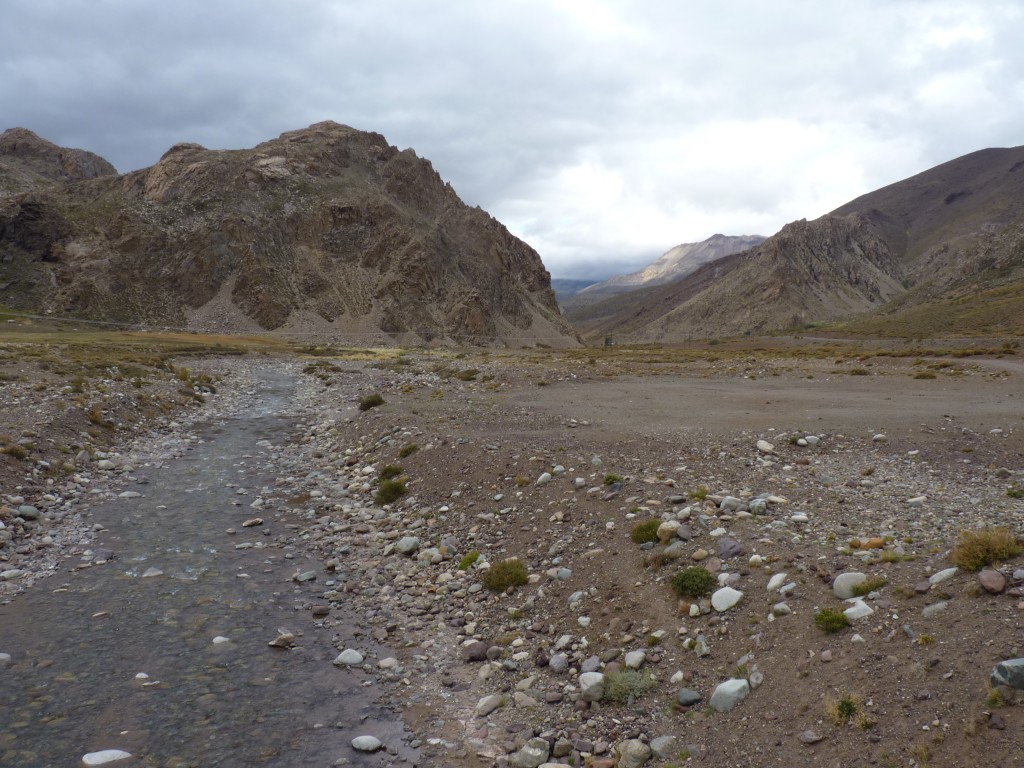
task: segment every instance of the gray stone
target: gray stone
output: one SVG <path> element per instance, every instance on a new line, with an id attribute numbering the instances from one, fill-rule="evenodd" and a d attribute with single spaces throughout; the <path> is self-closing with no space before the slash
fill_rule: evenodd
<path id="1" fill-rule="evenodd" d="M 16 509 L 15 514 L 16 516 L 25 520 L 35 520 L 39 519 L 41 513 L 40 513 L 39 509 L 31 505 L 21 505 Z"/>
<path id="2" fill-rule="evenodd" d="M 509 757 L 508 764 L 511 768 L 538 768 L 547 761 L 550 753 L 550 747 L 546 739 L 538 737 L 531 739 L 520 749 Z"/>
<path id="3" fill-rule="evenodd" d="M 400 554 L 407 555 L 412 555 L 419 547 L 420 541 L 417 537 L 411 536 L 400 538 L 396 545 L 396 549 Z"/>
<path id="4" fill-rule="evenodd" d="M 604 694 L 605 684 L 605 675 L 598 672 L 590 672 L 579 675 L 579 682 L 582 700 L 590 702 L 596 702 L 601 700 Z"/>
<path id="5" fill-rule="evenodd" d="M 591 655 L 585 659 L 581 665 L 580 670 L 583 673 L 599 671 L 601 665 L 601 661 L 599 657 L 595 655 Z"/>
<path id="6" fill-rule="evenodd" d="M 703 700 L 703 696 L 697 691 L 687 688 L 682 688 L 678 691 L 677 698 L 678 703 L 683 706 L 692 706 Z"/>
<path id="7" fill-rule="evenodd" d="M 548 666 L 553 672 L 561 674 L 567 671 L 569 666 L 568 659 L 565 654 L 558 653 L 553 655 L 549 661 Z"/>
<path id="8" fill-rule="evenodd" d="M 772 606 L 772 615 L 776 617 L 780 617 L 789 615 L 793 612 L 786 602 L 779 602 Z"/>
<path id="9" fill-rule="evenodd" d="M 487 660 L 487 656 L 488 646 L 484 643 L 480 641 L 475 641 L 466 646 L 463 646 L 460 652 L 461 658 L 466 662 L 482 662 Z"/>
<path id="10" fill-rule="evenodd" d="M 353 739 L 351 743 L 353 749 L 363 752 L 375 752 L 383 748 L 383 743 L 377 738 L 371 735 L 362 735 Z"/>
<path id="11" fill-rule="evenodd" d="M 1016 658 L 1000 662 L 992 671 L 990 679 L 993 685 L 1004 685 L 1019 690 L 1024 690 L 1024 658 Z"/>
<path id="12" fill-rule="evenodd" d="M 822 741 L 824 737 L 811 730 L 806 730 L 800 734 L 798 738 L 803 744 L 808 745 L 816 744 Z"/>
<path id="13" fill-rule="evenodd" d="M 743 507 L 743 502 L 741 499 L 731 496 L 725 496 L 719 504 L 719 509 L 723 511 L 733 512 L 738 511 Z"/>
<path id="14" fill-rule="evenodd" d="M 99 766 L 128 759 L 132 757 L 131 753 L 122 750 L 112 749 L 107 749 L 85 754 L 82 758 L 82 764 L 85 766 Z"/>
<path id="15" fill-rule="evenodd" d="M 942 583 L 952 578 L 957 573 L 958 569 L 957 567 L 952 567 L 943 570 L 931 575 L 928 580 L 932 586 Z"/>
<path id="16" fill-rule="evenodd" d="M 475 710 L 477 715 L 481 717 L 485 717 L 490 714 L 498 708 L 503 705 L 504 701 L 501 695 L 494 694 L 484 697 L 478 701 Z"/>
<path id="17" fill-rule="evenodd" d="M 926 606 L 922 611 L 922 616 L 925 618 L 929 618 L 945 611 L 948 606 L 947 601 L 942 601 Z"/>
<path id="18" fill-rule="evenodd" d="M 625 663 L 627 668 L 634 669 L 639 669 L 644 663 L 646 659 L 646 652 L 642 650 L 628 652 L 625 656 Z"/>
<path id="19" fill-rule="evenodd" d="M 12 659 L 11 655 L 6 653 L 0 653 L 0 668 L 3 668 L 7 666 L 11 663 Z"/>
<path id="20" fill-rule="evenodd" d="M 858 600 L 848 608 L 843 611 L 844 615 L 851 620 L 855 620 L 869 616 L 873 614 L 875 611 L 862 600 Z"/>
<path id="21" fill-rule="evenodd" d="M 356 650 L 352 649 L 346 649 L 335 658 L 333 664 L 340 667 L 347 666 L 356 666 L 363 663 L 364 658 L 362 654 Z"/>
<path id="22" fill-rule="evenodd" d="M 750 693 L 750 687 L 747 679 L 730 679 L 718 685 L 713 693 L 709 702 L 712 708 L 719 712 L 728 712 L 735 708 Z"/>
<path id="23" fill-rule="evenodd" d="M 743 554 L 743 547 L 737 542 L 730 538 L 724 537 L 718 540 L 718 554 L 721 559 L 726 560 Z"/>
<path id="24" fill-rule="evenodd" d="M 619 757 L 617 764 L 617 768 L 639 768 L 649 761 L 652 756 L 652 748 L 639 739 L 630 739 L 620 743 L 615 747 Z"/>
<path id="25" fill-rule="evenodd" d="M 867 575 L 859 572 L 845 572 L 836 576 L 832 586 L 834 595 L 840 599 L 849 599 L 854 597 L 853 589 L 867 580 Z"/>

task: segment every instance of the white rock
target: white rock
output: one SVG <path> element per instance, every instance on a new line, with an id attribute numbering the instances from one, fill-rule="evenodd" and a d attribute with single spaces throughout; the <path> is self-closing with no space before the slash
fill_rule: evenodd
<path id="1" fill-rule="evenodd" d="M 927 496 L 923 495 L 918 496 L 907 499 L 906 503 L 911 506 L 923 506 L 927 500 Z"/>
<path id="2" fill-rule="evenodd" d="M 351 744 L 354 750 L 365 752 L 375 752 L 381 749 L 383 745 L 381 741 L 372 735 L 361 735 L 352 740 Z"/>
<path id="3" fill-rule="evenodd" d="M 581 692 L 581 696 L 584 701 L 594 702 L 600 701 L 604 694 L 605 682 L 605 674 L 597 672 L 582 673 L 579 677 L 579 683 Z"/>
<path id="4" fill-rule="evenodd" d="M 627 668 L 634 669 L 639 669 L 643 664 L 646 659 L 646 652 L 642 650 L 630 651 L 625 656 L 625 663 Z"/>
<path id="5" fill-rule="evenodd" d="M 775 449 L 774 445 L 767 441 L 763 440 L 758 440 L 756 445 L 758 452 L 769 454 L 773 453 Z"/>
<path id="6" fill-rule="evenodd" d="M 719 712 L 726 712 L 730 711 L 749 695 L 750 689 L 748 681 L 744 679 L 730 679 L 718 685 L 713 693 L 709 702 L 711 707 Z"/>
<path id="7" fill-rule="evenodd" d="M 787 572 L 781 572 L 773 575 L 770 579 L 766 587 L 767 591 L 774 591 L 783 585 L 787 577 Z"/>
<path id="8" fill-rule="evenodd" d="M 540 475 L 536 481 L 536 485 L 540 486 L 548 483 L 552 480 L 552 476 L 549 472 L 545 472 Z"/>
<path id="9" fill-rule="evenodd" d="M 957 573 L 958 569 L 957 567 L 951 567 L 938 572 L 930 576 L 928 580 L 931 585 L 936 585 L 944 582 L 952 578 Z"/>
<path id="10" fill-rule="evenodd" d="M 110 749 L 89 753 L 82 757 L 82 764 L 86 766 L 97 766 L 127 759 L 132 757 L 131 753 L 122 750 Z"/>
<path id="11" fill-rule="evenodd" d="M 347 649 L 339 654 L 333 662 L 337 666 L 355 666 L 363 663 L 364 659 L 363 655 L 355 649 Z"/>
<path id="12" fill-rule="evenodd" d="M 142 574 L 142 578 L 148 578 L 157 577 L 163 575 L 163 571 L 155 567 L 150 567 Z"/>
<path id="13" fill-rule="evenodd" d="M 848 619 L 855 620 L 869 616 L 874 613 L 873 609 L 861 600 L 857 599 L 851 606 L 843 611 L 844 615 L 846 615 Z"/>
<path id="14" fill-rule="evenodd" d="M 743 592 L 737 590 L 730 587 L 723 587 L 715 592 L 712 596 L 711 600 L 712 606 L 717 612 L 723 612 L 735 606 L 743 596 Z"/>
<path id="15" fill-rule="evenodd" d="M 833 582 L 833 593 L 840 599 L 849 599 L 854 597 L 853 589 L 867 580 L 867 575 L 860 572 L 845 572 L 836 576 Z"/>
<path id="16" fill-rule="evenodd" d="M 217 636 L 213 638 L 212 643 L 216 645 L 222 644 L 230 642 L 229 638 L 222 636 Z"/>

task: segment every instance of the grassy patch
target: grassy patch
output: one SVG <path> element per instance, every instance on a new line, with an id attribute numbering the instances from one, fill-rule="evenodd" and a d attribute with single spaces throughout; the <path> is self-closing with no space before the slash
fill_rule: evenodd
<path id="1" fill-rule="evenodd" d="M 379 476 L 381 480 L 387 480 L 398 477 L 402 472 L 402 467 L 398 465 L 387 465 L 381 469 Z"/>
<path id="2" fill-rule="evenodd" d="M 385 400 L 380 394 L 374 393 L 375 394 L 367 395 L 360 399 L 358 407 L 361 413 L 385 404 Z"/>
<path id="3" fill-rule="evenodd" d="M 404 479 L 399 478 L 397 479 L 385 479 L 379 486 L 374 499 L 375 503 L 379 506 L 392 503 L 409 492 Z"/>
<path id="4" fill-rule="evenodd" d="M 814 620 L 816 626 L 824 632 L 830 634 L 838 632 L 850 625 L 850 621 L 848 617 L 840 611 L 831 608 L 827 608 L 820 611 L 815 615 Z"/>
<path id="5" fill-rule="evenodd" d="M 707 594 L 718 584 L 715 576 L 705 568 L 698 566 L 693 566 L 685 569 L 676 574 L 671 581 L 672 589 L 681 597 L 698 598 Z"/>
<path id="6" fill-rule="evenodd" d="M 950 560 L 953 564 L 972 571 L 977 571 L 986 566 L 1007 560 L 1021 553 L 1022 549 L 1021 544 L 1007 528 L 995 528 L 961 532 L 959 538 L 950 555 Z"/>
<path id="7" fill-rule="evenodd" d="M 867 579 L 863 582 L 853 587 L 851 591 L 855 596 L 862 597 L 867 595 L 872 592 L 882 588 L 887 584 L 887 580 L 879 576 L 875 576 Z"/>
<path id="8" fill-rule="evenodd" d="M 631 540 L 635 543 L 640 544 L 651 542 L 656 542 L 658 539 L 657 532 L 662 521 L 655 519 L 644 521 L 633 526 L 630 536 Z"/>
<path id="9" fill-rule="evenodd" d="M 619 672 L 612 673 L 606 676 L 604 699 L 619 704 L 626 704 L 637 699 L 656 685 L 656 680 L 649 674 L 634 670 L 624 670 Z"/>
<path id="10" fill-rule="evenodd" d="M 470 550 L 460 561 L 458 565 L 458 569 L 464 571 L 468 570 L 473 565 L 477 562 L 481 554 L 478 550 Z"/>
<path id="11" fill-rule="evenodd" d="M 517 557 L 492 564 L 484 574 L 481 580 L 484 587 L 492 591 L 503 592 L 509 588 L 528 584 L 528 573 L 522 562 Z"/>
<path id="12" fill-rule="evenodd" d="M 416 443 L 411 443 L 406 445 L 400 450 L 398 454 L 400 458 L 406 458 L 414 453 L 420 448 Z"/>

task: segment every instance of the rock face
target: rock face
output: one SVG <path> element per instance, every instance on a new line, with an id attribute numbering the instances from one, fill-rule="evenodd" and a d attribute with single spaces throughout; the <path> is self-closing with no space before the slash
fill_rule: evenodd
<path id="1" fill-rule="evenodd" d="M 194 144 L 176 144 L 154 166 L 136 172 L 35 189 L 31 194 L 0 199 L 0 301 L 16 308 L 125 322 L 167 325 L 213 331 L 279 331 L 327 338 L 396 337 L 403 341 L 515 339 L 517 345 L 537 341 L 572 345 L 576 336 L 559 315 L 548 275 L 536 253 L 481 209 L 466 206 L 425 160 L 389 145 L 383 136 L 329 122 L 288 133 L 249 150 L 211 151 Z"/>
<path id="2" fill-rule="evenodd" d="M 0 133 L 0 196 L 20 193 L 59 182 L 80 181 L 99 177 L 116 175 L 116 169 L 102 157 L 84 150 L 61 147 L 40 137 L 25 128 L 13 128 Z"/>
<path id="3" fill-rule="evenodd" d="M 776 234 L 751 249 L 710 262 L 680 280 L 615 298 L 618 303 L 602 313 L 588 307 L 584 316 L 573 312 L 574 323 L 588 336 L 614 335 L 622 341 L 668 342 L 693 337 L 766 332 L 862 314 L 854 326 L 867 332 L 912 334 L 914 328 L 959 331 L 1016 332 L 1024 326 L 1024 300 L 1014 298 L 1004 317 L 992 305 L 1003 295 L 1017 296 L 1024 281 L 1024 146 L 1010 149 L 987 149 L 967 155 L 861 197 L 816 220 L 791 222 Z"/>

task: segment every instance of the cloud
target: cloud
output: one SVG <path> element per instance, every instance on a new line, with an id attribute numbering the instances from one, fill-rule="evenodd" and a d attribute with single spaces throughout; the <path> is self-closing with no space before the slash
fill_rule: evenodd
<path id="1" fill-rule="evenodd" d="M 393 143 L 427 157 L 468 203 L 482 206 L 537 248 L 556 277 L 638 267 L 679 242 L 700 240 L 716 232 L 771 234 L 789 220 L 820 215 L 856 196 L 978 148 L 1018 143 L 1024 110 L 1024 51 L 1017 40 L 1022 14 L 1015 2 L 879 0 L 850 4 L 744 0 L 722 5 L 616 0 L 507 0 L 500 2 L 393 0 L 294 0 L 286 5 L 266 0 L 179 0 L 175 4 L 105 0 L 7 0 L 0 36 L 0 99 L 8 125 L 22 125 L 62 144 L 93 149 L 125 171 L 151 164 L 173 143 L 192 140 L 216 148 L 251 146 L 276 135 L 326 118 L 382 133 Z"/>

